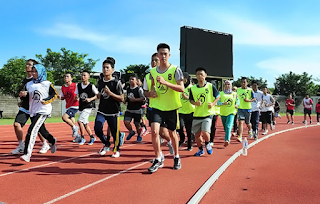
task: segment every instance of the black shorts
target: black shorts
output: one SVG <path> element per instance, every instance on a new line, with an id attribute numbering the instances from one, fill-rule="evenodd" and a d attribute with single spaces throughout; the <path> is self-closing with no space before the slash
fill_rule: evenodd
<path id="1" fill-rule="evenodd" d="M 261 122 L 264 124 L 268 123 L 266 124 L 271 124 L 272 118 L 272 114 L 273 116 L 272 111 L 268 111 L 266 112 L 261 112 Z"/>
<path id="2" fill-rule="evenodd" d="M 287 109 L 286 113 L 290 113 L 288 114 L 293 115 L 294 114 L 294 110 L 289 110 Z"/>
<path id="3" fill-rule="evenodd" d="M 305 116 L 306 114 L 311 115 L 311 109 L 304 108 L 304 112 Z"/>
<path id="4" fill-rule="evenodd" d="M 133 118 L 135 125 L 139 125 L 142 117 L 142 115 L 140 114 L 133 113 L 126 111 L 124 117 L 124 121 L 128 121 L 131 122 Z"/>
<path id="5" fill-rule="evenodd" d="M 177 129 L 178 123 L 178 112 L 177 110 L 167 111 L 163 111 L 156 109 L 152 109 L 150 116 L 150 122 L 153 123 L 159 123 L 161 127 L 165 127 L 170 130 L 173 131 Z"/>
<path id="6" fill-rule="evenodd" d="M 17 115 L 16 114 L 15 122 L 19 123 L 21 126 L 22 128 L 26 123 L 27 121 L 30 117 L 30 115 L 20 110 L 19 111 Z"/>

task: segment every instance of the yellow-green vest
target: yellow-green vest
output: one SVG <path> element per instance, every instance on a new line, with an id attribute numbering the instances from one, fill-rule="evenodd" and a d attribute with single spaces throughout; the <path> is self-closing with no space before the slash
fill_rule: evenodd
<path id="1" fill-rule="evenodd" d="M 221 105 L 220 108 L 220 115 L 223 116 L 227 116 L 231 114 L 234 114 L 234 116 L 237 112 L 237 108 L 236 110 L 235 106 L 237 102 L 237 93 L 233 92 L 230 94 L 225 94 L 222 90 L 220 93 L 220 99 L 221 103 L 229 102 L 228 103 L 227 105 Z"/>
<path id="2" fill-rule="evenodd" d="M 180 97 L 182 106 L 179 110 L 178 112 L 182 114 L 189 114 L 194 112 L 194 105 L 191 104 L 189 100 L 190 99 L 185 99 L 182 95 L 183 93 L 180 93 Z M 190 89 L 192 86 L 192 84 L 189 85 L 189 86 L 185 88 L 184 92 L 185 95 L 189 96 L 190 90 Z"/>
<path id="3" fill-rule="evenodd" d="M 215 99 L 215 98 L 213 95 L 213 91 L 212 84 L 208 82 L 207 81 L 205 85 L 206 86 L 198 88 L 196 84 L 191 87 L 191 90 L 194 101 L 196 102 L 199 100 L 202 102 L 201 106 L 195 106 L 194 117 L 206 117 L 210 115 L 215 115 L 215 107 L 213 107 L 209 109 L 208 104 L 208 103 L 212 103 Z"/>
<path id="4" fill-rule="evenodd" d="M 240 104 L 238 108 L 241 109 L 247 109 L 247 110 L 252 108 L 251 103 L 252 102 L 245 102 L 244 99 L 247 98 L 248 100 L 252 99 L 251 92 L 252 94 L 252 89 L 249 88 L 245 89 L 239 88 L 238 87 L 237 92 L 240 102 Z"/>
<path id="5" fill-rule="evenodd" d="M 152 81 L 150 79 L 150 73 L 148 73 L 145 77 L 148 87 L 148 91 L 150 92 L 151 91 Z M 154 99 L 155 98 L 150 97 L 149 100 L 149 107 L 152 107 L 152 103 Z"/>
<path id="6" fill-rule="evenodd" d="M 151 74 L 154 81 L 155 86 L 155 90 L 157 93 L 157 97 L 152 99 L 152 106 L 150 107 L 163 111 L 168 111 L 175 110 L 181 107 L 180 94 L 180 93 L 170 88 L 165 85 L 161 84 L 156 80 L 157 76 L 161 76 L 168 82 L 172 84 L 177 84 L 175 78 L 175 72 L 177 68 L 176 66 L 172 65 L 165 71 L 167 72 L 161 73 L 163 74 L 158 73 L 156 68 L 150 70 L 150 74 Z"/>

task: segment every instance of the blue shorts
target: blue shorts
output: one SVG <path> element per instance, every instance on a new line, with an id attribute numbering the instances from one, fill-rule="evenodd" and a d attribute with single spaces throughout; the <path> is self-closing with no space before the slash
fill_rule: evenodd
<path id="1" fill-rule="evenodd" d="M 78 112 L 78 109 L 72 108 L 70 108 L 66 110 L 66 114 L 71 118 L 74 118 L 76 113 Z"/>

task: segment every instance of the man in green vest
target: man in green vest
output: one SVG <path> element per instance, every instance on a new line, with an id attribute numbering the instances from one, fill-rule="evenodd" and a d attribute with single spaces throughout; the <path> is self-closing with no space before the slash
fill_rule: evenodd
<path id="1" fill-rule="evenodd" d="M 237 88 L 237 92 L 240 102 L 240 104 L 238 108 L 238 115 L 239 125 L 238 132 L 239 134 L 237 140 L 242 143 L 243 125 L 244 121 L 247 124 L 249 137 L 250 136 L 251 138 L 253 136 L 252 127 L 251 122 L 250 124 L 251 116 L 251 111 L 252 105 L 251 107 L 251 102 L 256 101 L 256 99 L 252 90 L 253 89 L 247 88 L 248 84 L 247 79 L 246 77 L 242 77 L 241 82 L 241 88 Z"/>
<path id="2" fill-rule="evenodd" d="M 168 131 L 165 124 L 163 124 L 160 128 L 160 144 L 162 144 L 164 139 L 167 141 L 167 145 L 169 148 L 170 154 L 174 154 L 174 150 L 172 145 Z M 144 79 L 143 87 L 145 97 L 151 90 L 152 82 L 150 79 L 150 70 L 149 70 Z M 155 68 L 159 66 L 160 66 L 160 60 L 157 55 L 157 53 L 154 53 L 151 57 L 151 68 Z M 150 117 L 152 110 L 152 99 L 154 98 L 148 98 L 147 114 L 147 118 L 149 121 L 149 126 L 151 126 Z M 164 155 L 161 150 L 161 153 L 160 153 L 162 161 L 164 161 Z M 152 164 L 153 162 L 155 160 L 152 160 Z"/>
<path id="3" fill-rule="evenodd" d="M 213 151 L 210 142 L 210 136 L 212 120 L 213 115 L 215 115 L 215 107 L 220 97 L 219 93 L 214 85 L 206 81 L 207 73 L 205 68 L 201 67 L 196 69 L 196 75 L 198 83 L 192 86 L 190 90 L 189 99 L 191 104 L 195 105 L 195 109 L 193 117 L 192 130 L 195 134 L 196 142 L 199 149 L 194 155 L 199 157 L 205 154 L 201 141 L 201 135 L 204 140 L 206 149 L 208 154 L 212 154 Z"/>
<path id="4" fill-rule="evenodd" d="M 150 79 L 152 82 L 151 92 L 147 93 L 147 97 L 152 98 L 152 104 L 151 106 L 152 110 L 150 118 L 151 124 L 152 138 L 152 142 L 156 157 L 153 162 L 152 166 L 147 170 L 151 173 L 156 172 L 159 168 L 163 166 L 163 162 L 161 158 L 161 153 L 159 137 L 160 127 L 165 124 L 168 130 L 174 150 L 174 162 L 173 169 L 180 169 L 181 165 L 180 158 L 178 152 L 178 143 L 179 141 L 176 132 L 177 127 L 179 123 L 178 120 L 178 110 L 181 106 L 180 96 L 179 92 L 184 92 L 183 74 L 180 68 L 169 63 L 168 60 L 170 56 L 170 46 L 164 43 L 160 43 L 157 47 L 157 51 L 160 62 L 160 66 L 150 70 Z"/>

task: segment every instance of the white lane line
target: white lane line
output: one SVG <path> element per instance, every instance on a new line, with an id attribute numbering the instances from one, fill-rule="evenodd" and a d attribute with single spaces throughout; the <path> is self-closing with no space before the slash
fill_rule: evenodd
<path id="1" fill-rule="evenodd" d="M 85 186 L 68 193 L 61 196 L 45 203 L 43 204 L 50 204 L 58 201 L 68 197 L 72 195 L 87 189 L 105 181 L 110 179 L 119 175 L 127 172 L 136 168 L 144 165 L 148 163 L 150 163 L 150 161 L 145 161 L 147 162 L 143 162 L 136 165 L 127 169 L 120 171 L 117 173 L 111 175 L 99 180 Z M 171 154 L 170 153 L 168 153 L 163 156 L 167 156 Z"/>
<path id="2" fill-rule="evenodd" d="M 51 165 L 57 163 L 61 163 L 63 162 L 72 160 L 88 156 L 90 156 L 95 154 L 99 154 L 96 152 L 95 152 L 88 154 L 79 156 L 77 157 L 73 157 L 57 161 L 44 164 L 28 168 L 15 171 L 9 172 L 4 174 L 0 174 L 0 178 L 1 177 L 9 175 L 16 173 L 27 171 L 29 170 L 38 168 Z M 132 146 L 136 145 L 137 144 L 132 144 L 130 145 L 129 145 L 122 147 L 122 149 Z"/>
<path id="3" fill-rule="evenodd" d="M 91 187 L 103 182 L 119 175 L 127 172 L 141 166 L 145 164 L 149 163 L 151 162 L 147 161 L 142 163 L 141 163 L 127 169 L 121 171 L 115 174 L 113 174 L 97 181 L 85 186 L 73 191 L 68 193 L 64 195 L 47 202 L 44 204 L 49 204 L 54 203 L 65 198 L 77 193 Z"/>
<path id="4" fill-rule="evenodd" d="M 218 179 L 225 170 L 241 155 L 242 151 L 242 149 L 238 151 L 232 156 L 215 172 L 200 188 L 193 196 L 188 202 L 187 204 L 198 204 L 211 187 Z M 309 126 L 304 127 L 306 126 L 297 127 L 273 133 L 263 137 L 253 142 L 248 145 L 248 149 L 252 147 L 262 141 L 279 134 L 299 129 L 303 129 L 304 128 L 317 126 L 319 125 L 307 125 Z"/>

